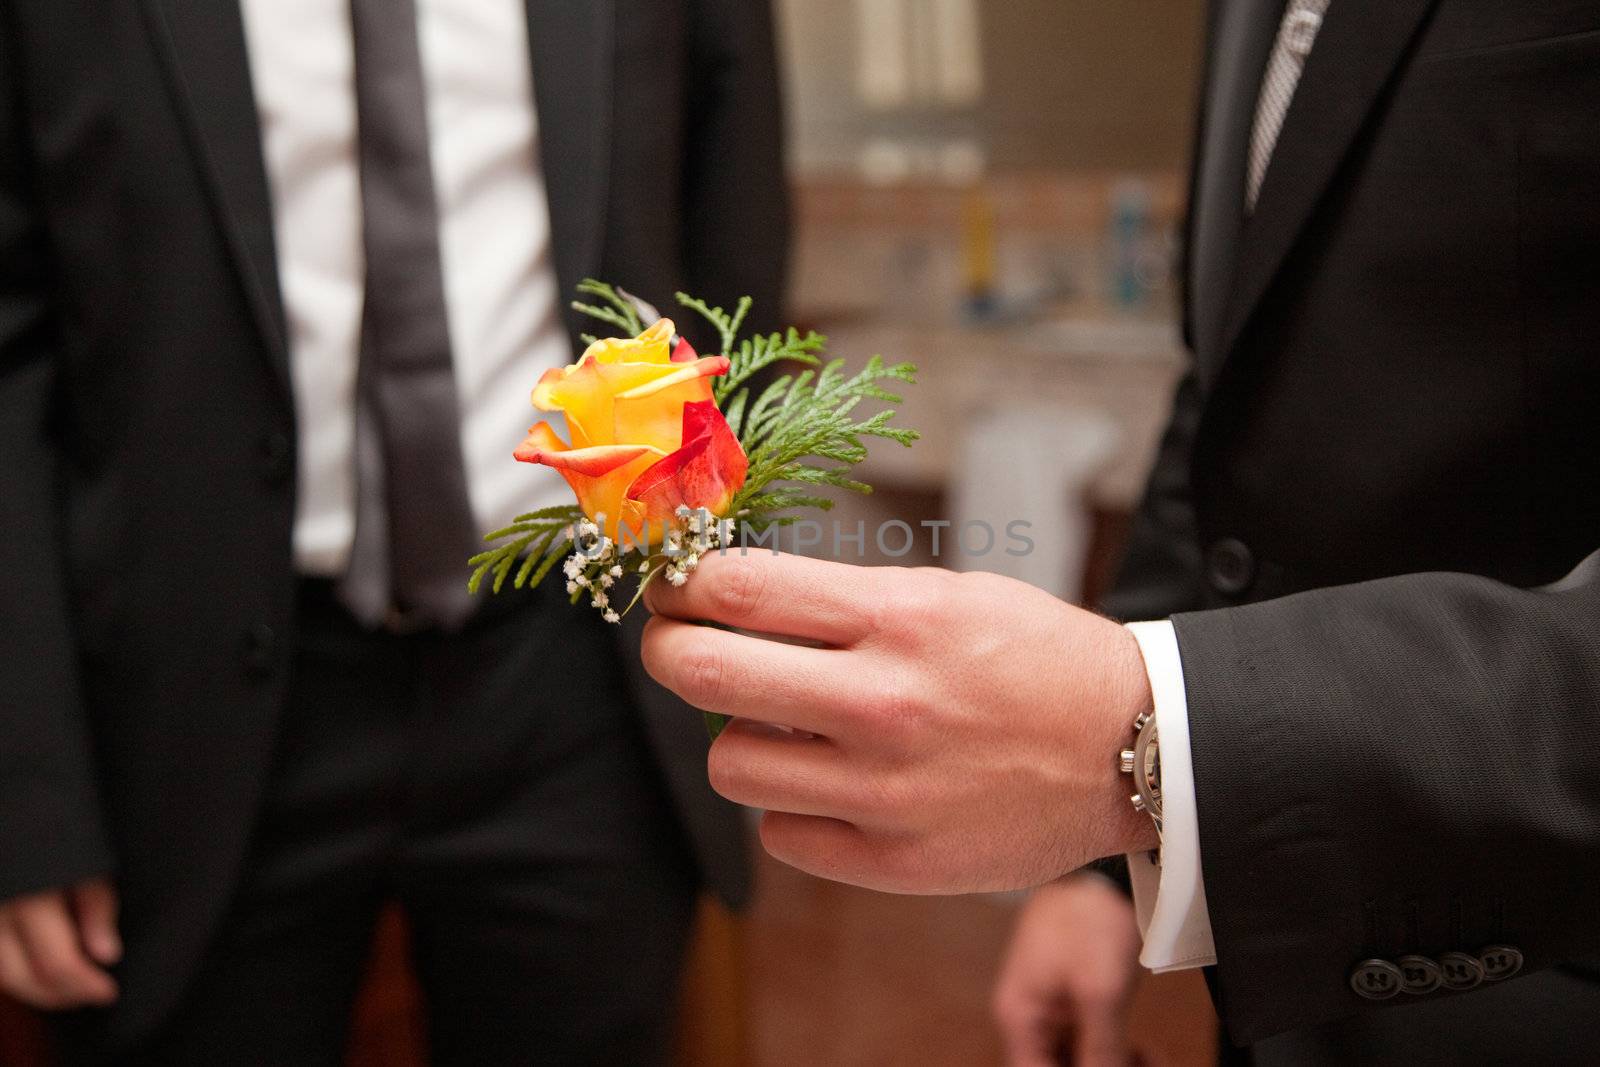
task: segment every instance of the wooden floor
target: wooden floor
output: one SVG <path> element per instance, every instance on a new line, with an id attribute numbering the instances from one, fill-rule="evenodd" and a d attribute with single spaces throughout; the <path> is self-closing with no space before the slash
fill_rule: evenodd
<path id="1" fill-rule="evenodd" d="M 998 1040 L 987 1015 L 988 996 L 1014 911 L 1010 902 L 992 897 L 920 898 L 890 896 L 823 882 L 762 857 L 760 894 L 745 928 L 748 990 L 749 1067 L 899 1067 L 980 1067 L 1001 1062 Z M 1138 996 L 1134 1025 L 1137 1046 L 1147 1064 L 1175 1067 L 1209 1067 L 1214 1062 L 1215 1018 L 1199 972 L 1146 978 Z"/>

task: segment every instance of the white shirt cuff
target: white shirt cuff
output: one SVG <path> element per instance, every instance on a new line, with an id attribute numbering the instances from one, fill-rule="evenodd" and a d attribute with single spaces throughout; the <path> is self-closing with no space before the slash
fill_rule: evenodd
<path id="1" fill-rule="evenodd" d="M 1144 941 L 1140 964 L 1157 973 L 1215 965 L 1216 957 L 1203 884 L 1185 687 L 1180 652 L 1172 623 L 1163 621 L 1131 624 L 1127 627 L 1140 645 L 1153 696 L 1160 750 L 1163 826 L 1163 843 L 1159 868 L 1145 852 L 1127 857 L 1138 923 Z"/>

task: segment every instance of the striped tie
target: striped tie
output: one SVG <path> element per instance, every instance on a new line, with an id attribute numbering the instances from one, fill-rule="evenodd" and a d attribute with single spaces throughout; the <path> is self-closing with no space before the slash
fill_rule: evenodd
<path id="1" fill-rule="evenodd" d="M 1246 200 L 1247 208 L 1253 211 L 1287 113 L 1303 71 L 1305 63 L 1323 23 L 1329 0 L 1291 0 L 1281 24 L 1262 84 L 1250 145 Z"/>

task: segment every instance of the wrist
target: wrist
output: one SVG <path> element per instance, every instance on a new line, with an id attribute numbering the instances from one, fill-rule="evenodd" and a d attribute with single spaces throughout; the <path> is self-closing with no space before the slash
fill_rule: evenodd
<path id="1" fill-rule="evenodd" d="M 1154 714 L 1154 698 L 1147 669 L 1139 643 L 1125 628 L 1118 627 L 1121 637 L 1113 657 L 1112 680 L 1106 718 L 1109 734 L 1107 746 L 1092 755 L 1103 762 L 1108 781 L 1104 790 L 1108 834 L 1100 856 L 1143 853 L 1160 847 L 1160 835 L 1152 816 L 1131 802 L 1133 790 L 1129 776 L 1123 773 L 1119 760 L 1120 753 L 1131 746 L 1137 719 Z"/>

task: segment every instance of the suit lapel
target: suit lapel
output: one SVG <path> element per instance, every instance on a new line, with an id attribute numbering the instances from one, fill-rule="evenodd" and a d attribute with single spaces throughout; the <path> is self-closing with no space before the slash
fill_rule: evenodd
<path id="1" fill-rule="evenodd" d="M 1254 212 L 1240 242 L 1238 266 L 1210 378 L 1232 349 L 1381 98 L 1437 0 L 1386 0 L 1376 3 L 1333 0 L 1289 109 Z"/>
<path id="2" fill-rule="evenodd" d="M 165 68 L 169 89 L 188 129 L 193 152 L 249 304 L 285 398 L 291 398 L 285 324 L 276 261 L 270 198 L 239 4 L 215 0 L 144 0 L 148 29 Z"/>
<path id="3" fill-rule="evenodd" d="M 534 86 L 540 134 L 540 158 L 548 192 L 554 255 L 562 291 L 569 294 L 576 283 L 600 270 L 610 182 L 615 16 L 615 0 L 526 0 Z"/>

